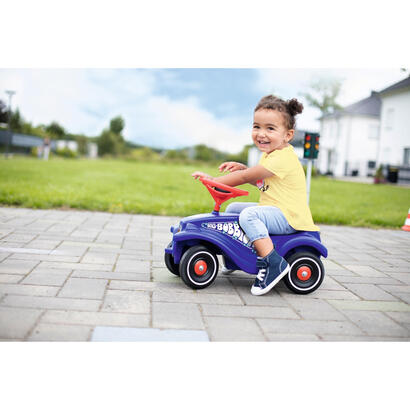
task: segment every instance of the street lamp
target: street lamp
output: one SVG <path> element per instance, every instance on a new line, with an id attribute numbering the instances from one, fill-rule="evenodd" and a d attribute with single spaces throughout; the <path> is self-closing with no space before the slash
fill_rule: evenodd
<path id="1" fill-rule="evenodd" d="M 12 139 L 11 124 L 10 125 L 11 117 L 11 102 L 13 95 L 17 92 L 10 90 L 6 90 L 6 94 L 8 94 L 9 98 L 8 120 L 8 135 L 6 145 L 5 157 L 8 158 L 9 144 L 11 144 Z"/>

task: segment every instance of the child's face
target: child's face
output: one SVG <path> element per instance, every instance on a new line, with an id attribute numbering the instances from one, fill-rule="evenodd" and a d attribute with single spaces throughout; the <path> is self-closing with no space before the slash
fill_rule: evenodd
<path id="1" fill-rule="evenodd" d="M 252 132 L 252 138 L 254 143 L 259 150 L 263 152 L 270 153 L 277 149 L 281 149 L 287 146 L 290 139 L 292 138 L 294 130 L 289 130 L 285 127 L 282 113 L 276 110 L 266 109 L 262 109 L 254 112 L 254 120 Z"/>

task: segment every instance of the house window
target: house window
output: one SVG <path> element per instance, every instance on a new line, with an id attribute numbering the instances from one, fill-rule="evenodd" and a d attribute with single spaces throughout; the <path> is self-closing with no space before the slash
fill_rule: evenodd
<path id="1" fill-rule="evenodd" d="M 410 148 L 404 148 L 404 156 L 403 165 L 410 165 Z"/>
<path id="2" fill-rule="evenodd" d="M 385 128 L 390 130 L 393 128 L 394 114 L 394 109 L 392 108 L 388 108 L 390 109 L 387 109 L 386 113 Z"/>
<path id="3" fill-rule="evenodd" d="M 368 128 L 368 138 L 373 140 L 378 139 L 379 129 L 380 128 L 376 125 L 374 125 L 370 124 Z"/>
<path id="4" fill-rule="evenodd" d="M 368 168 L 371 169 L 375 169 L 376 167 L 376 161 L 368 161 Z"/>

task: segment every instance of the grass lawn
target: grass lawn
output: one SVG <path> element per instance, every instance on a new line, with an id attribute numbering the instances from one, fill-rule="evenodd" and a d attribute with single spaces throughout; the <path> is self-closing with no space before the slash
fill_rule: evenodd
<path id="1" fill-rule="evenodd" d="M 213 207 L 213 201 L 208 192 L 202 184 L 190 177 L 191 173 L 198 169 L 198 165 L 185 165 L 165 163 L 142 163 L 117 160 L 75 160 L 53 159 L 47 162 L 41 160 L 16 157 L 12 159 L 0 159 L 0 204 L 33 208 L 72 208 L 102 211 L 165 215 L 178 215 L 182 216 L 211 211 Z M 373 185 L 335 181 L 322 177 L 312 179 L 310 204 L 315 223 L 351 225 L 355 226 L 400 228 L 403 224 L 410 205 L 410 189 L 388 185 Z M 238 198 L 233 200 L 257 202 L 259 196 L 256 187 L 249 185 L 241 187 L 250 191 L 250 196 Z M 216 176 L 218 172 L 216 166 L 199 166 L 200 170 Z"/>

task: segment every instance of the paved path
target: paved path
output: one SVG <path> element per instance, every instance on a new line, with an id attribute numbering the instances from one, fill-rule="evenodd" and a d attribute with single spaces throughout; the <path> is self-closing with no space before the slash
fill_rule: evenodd
<path id="1" fill-rule="evenodd" d="M 331 340 L 355 341 L 368 340 L 410 340 L 410 233 L 400 231 L 322 226 L 322 239 L 329 250 L 329 258 L 324 261 L 327 274 L 321 288 L 306 297 L 292 294 L 281 284 L 266 296 L 256 297 L 250 294 L 253 277 L 242 272 L 233 273 L 228 277 L 219 276 L 211 287 L 200 291 L 191 290 L 166 270 L 163 261 L 163 249 L 170 239 L 169 227 L 177 222 L 179 218 L 77 211 L 37 210 L 10 208 L 0 208 L 0 339 L 4 341 L 16 340 L 75 341 L 100 340 L 199 340 L 222 341 L 308 341 Z"/>

